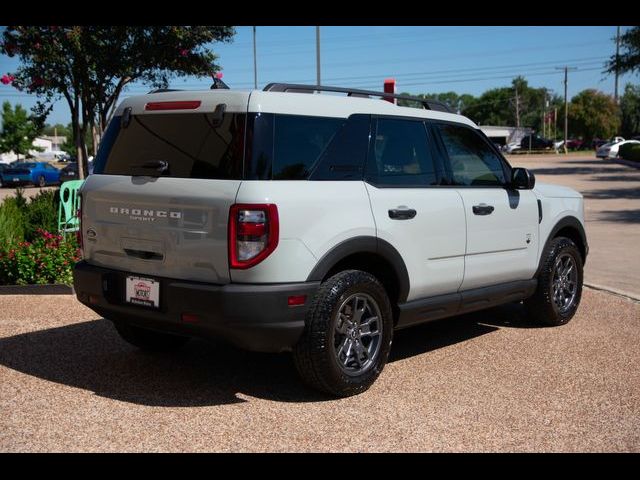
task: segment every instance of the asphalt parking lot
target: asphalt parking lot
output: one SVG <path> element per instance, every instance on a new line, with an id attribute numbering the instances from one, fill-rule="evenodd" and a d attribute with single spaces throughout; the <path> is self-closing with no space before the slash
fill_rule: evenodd
<path id="1" fill-rule="evenodd" d="M 335 400 L 306 389 L 298 380 L 288 354 L 259 354 L 240 351 L 226 345 L 193 341 L 179 352 L 167 355 L 144 354 L 120 340 L 111 325 L 67 295 L 0 295 L 0 451 L 313 451 L 354 452 L 405 451 L 640 451 L 640 301 L 585 287 L 581 308 L 568 326 L 541 329 L 527 322 L 521 305 L 510 305 L 396 332 L 390 363 L 370 391 L 352 398 Z M 640 170 L 574 156 L 567 158 L 537 157 L 510 159 L 512 163 L 535 169 L 538 179 L 574 186 L 585 194 L 590 252 L 585 279 L 589 283 L 608 282 L 610 289 L 636 295 L 640 282 L 638 244 Z"/>

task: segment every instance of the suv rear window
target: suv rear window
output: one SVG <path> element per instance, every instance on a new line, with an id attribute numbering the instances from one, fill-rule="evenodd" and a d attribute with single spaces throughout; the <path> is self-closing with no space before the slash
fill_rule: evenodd
<path id="1" fill-rule="evenodd" d="M 246 114 L 225 113 L 221 122 L 217 123 L 215 113 L 181 113 L 179 114 L 149 114 L 132 116 L 129 125 L 125 128 L 121 128 L 120 117 L 114 117 L 105 133 L 95 160 L 94 173 L 118 175 L 131 175 L 140 174 L 140 165 L 150 162 L 165 161 L 170 166 L 160 175 L 179 178 L 222 179 L 241 179 L 243 159 Z"/>

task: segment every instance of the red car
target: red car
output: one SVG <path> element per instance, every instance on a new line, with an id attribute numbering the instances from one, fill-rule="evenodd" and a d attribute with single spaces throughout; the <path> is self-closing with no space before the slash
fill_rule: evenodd
<path id="1" fill-rule="evenodd" d="M 568 139 L 567 142 L 567 148 L 570 150 L 580 150 L 583 148 L 584 144 L 583 140 L 577 139 Z"/>

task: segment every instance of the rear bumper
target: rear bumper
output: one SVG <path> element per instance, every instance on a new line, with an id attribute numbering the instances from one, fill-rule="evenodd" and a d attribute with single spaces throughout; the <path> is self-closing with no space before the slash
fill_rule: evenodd
<path id="1" fill-rule="evenodd" d="M 154 309 L 124 303 L 125 276 L 137 274 L 94 266 L 82 261 L 74 267 L 74 288 L 79 301 L 107 319 L 171 333 L 208 338 L 222 338 L 241 348 L 254 351 L 277 352 L 290 349 L 298 340 L 303 331 L 305 314 L 319 286 L 319 282 L 308 282 L 285 284 L 239 284 L 217 285 L 164 278 L 152 277 L 160 282 L 160 308 Z M 301 306 L 288 307 L 288 296 L 306 295 L 306 303 Z M 182 313 L 197 315 L 198 321 L 186 322 L 182 320 Z"/>

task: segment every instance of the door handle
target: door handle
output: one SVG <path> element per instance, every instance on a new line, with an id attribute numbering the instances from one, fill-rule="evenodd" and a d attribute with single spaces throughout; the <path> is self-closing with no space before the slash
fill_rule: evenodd
<path id="1" fill-rule="evenodd" d="M 415 209 L 410 209 L 405 207 L 405 208 L 392 209 L 388 210 L 389 217 L 392 219 L 402 220 L 411 219 L 415 217 L 417 213 Z"/>
<path id="2" fill-rule="evenodd" d="M 474 205 L 472 208 L 474 214 L 477 215 L 487 215 L 491 214 L 494 210 L 493 206 L 482 203 L 478 205 Z"/>

